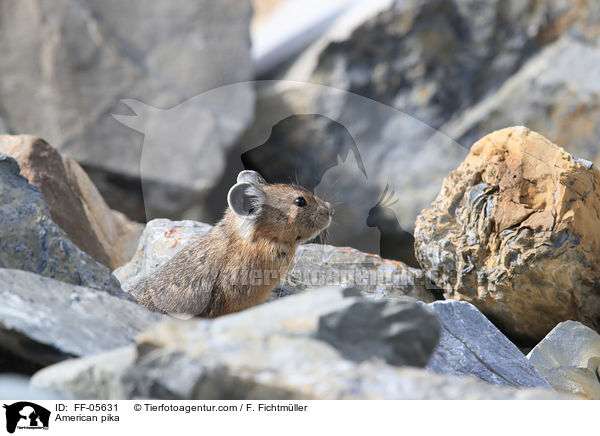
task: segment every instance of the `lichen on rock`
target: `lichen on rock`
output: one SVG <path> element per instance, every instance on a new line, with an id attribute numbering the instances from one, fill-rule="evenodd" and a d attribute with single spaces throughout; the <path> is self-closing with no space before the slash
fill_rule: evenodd
<path id="1" fill-rule="evenodd" d="M 600 330 L 600 209 L 600 173 L 590 162 L 574 157 L 539 134 L 524 127 L 511 127 L 491 133 L 475 143 L 465 161 L 445 179 L 441 192 L 431 206 L 420 214 L 416 221 L 415 243 L 418 260 L 430 280 L 442 287 L 449 297 L 471 302 L 514 339 L 527 343 L 539 340 L 558 323 L 569 319 L 578 320 L 592 328 Z"/>

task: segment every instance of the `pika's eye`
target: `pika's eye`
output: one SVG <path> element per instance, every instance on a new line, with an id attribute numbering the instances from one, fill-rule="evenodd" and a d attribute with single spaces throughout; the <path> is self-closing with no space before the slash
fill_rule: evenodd
<path id="1" fill-rule="evenodd" d="M 294 204 L 300 207 L 303 207 L 307 205 L 306 201 L 304 197 L 299 197 L 294 200 Z"/>

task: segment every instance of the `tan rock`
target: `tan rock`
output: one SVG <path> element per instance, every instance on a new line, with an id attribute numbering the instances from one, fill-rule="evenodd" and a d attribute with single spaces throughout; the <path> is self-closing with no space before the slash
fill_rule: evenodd
<path id="1" fill-rule="evenodd" d="M 444 289 L 448 297 L 471 302 L 513 338 L 525 342 L 539 341 L 558 323 L 567 320 L 577 320 L 596 330 L 600 330 L 600 204 L 600 173 L 590 162 L 574 157 L 542 136 L 524 127 L 511 127 L 491 133 L 474 144 L 466 160 L 445 179 L 441 192 L 430 208 L 423 211 L 416 221 L 415 242 L 418 260 L 429 278 Z"/>
<path id="2" fill-rule="evenodd" d="M 40 189 L 49 208 L 52 218 L 77 246 L 99 262 L 114 269 L 128 261 L 134 254 L 143 226 L 128 219 L 121 213 L 110 209 L 83 169 L 73 160 L 62 155 L 42 139 L 31 135 L 0 135 L 0 152 L 8 154 L 17 160 L 21 168 L 21 174 Z"/>

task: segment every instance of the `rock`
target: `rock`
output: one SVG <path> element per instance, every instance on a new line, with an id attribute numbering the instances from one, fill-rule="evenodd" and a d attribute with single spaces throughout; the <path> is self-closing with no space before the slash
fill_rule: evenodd
<path id="1" fill-rule="evenodd" d="M 69 397 L 83 399 L 126 399 L 126 394 L 121 381 L 121 375 L 129 366 L 133 365 L 136 355 L 135 346 L 126 346 L 109 351 L 82 358 L 66 360 L 42 369 L 31 378 L 31 386 L 37 389 L 56 390 Z"/>
<path id="2" fill-rule="evenodd" d="M 513 388 L 496 386 L 468 377 L 459 377 L 439 374 L 418 368 L 362 364 L 358 368 L 339 365 L 334 378 L 325 379 L 320 375 L 308 378 L 310 382 L 318 383 L 318 398 L 377 399 L 452 399 L 456 400 L 499 399 L 529 400 L 574 399 L 566 394 L 559 394 L 542 388 Z M 133 366 L 136 353 L 134 345 L 114 351 L 82 358 L 64 361 L 41 370 L 32 379 L 33 387 L 39 389 L 57 389 L 63 396 L 78 399 L 114 400 L 132 398 L 122 386 L 133 389 L 132 382 L 125 383 L 120 380 L 123 375 L 121 366 L 123 362 Z M 299 392 L 283 392 L 276 387 L 257 385 L 244 379 L 236 380 L 224 372 L 220 374 L 205 373 L 207 378 L 214 376 L 214 380 L 207 380 L 203 383 L 226 383 L 220 392 L 217 384 L 213 390 L 205 389 L 192 396 L 199 399 L 224 399 L 242 398 L 255 400 L 294 399 L 312 399 L 312 390 L 306 389 Z M 192 372 L 193 380 L 198 379 L 198 371 L 194 372 L 194 367 L 198 363 L 188 361 L 182 356 L 174 355 L 170 360 L 156 361 L 155 365 L 171 365 L 179 371 Z M 173 398 L 172 392 L 164 390 L 162 384 L 169 379 L 165 378 L 163 383 L 156 383 L 153 387 L 151 398 Z M 291 374 L 290 377 L 299 384 L 303 381 Z"/>
<path id="3" fill-rule="evenodd" d="M 53 220 L 69 237 L 72 242 L 98 262 L 103 264 L 112 270 L 123 264 L 132 257 L 142 230 L 141 224 L 131 222 L 121 213 L 109 209 L 98 191 L 81 167 L 72 159 L 62 156 L 43 139 L 29 135 L 12 136 L 8 135 L 0 135 L 0 152 L 8 154 L 15 158 L 20 166 L 22 175 L 41 190 Z"/>
<path id="4" fill-rule="evenodd" d="M 0 400 L 12 400 L 16 399 L 23 400 L 51 400 L 64 399 L 64 397 L 60 396 L 53 392 L 41 389 L 37 389 L 30 387 L 29 378 L 27 377 L 10 374 L 0 374 Z"/>
<path id="5" fill-rule="evenodd" d="M 540 135 L 523 127 L 513 127 L 491 133 L 474 144 L 467 159 L 448 176 L 436 201 L 419 216 L 416 223 L 415 238 L 417 257 L 427 277 L 445 290 L 448 297 L 471 302 L 510 337 L 523 343 L 531 343 L 540 339 L 559 322 L 573 318 L 595 329 L 600 329 L 600 299 L 596 285 L 600 277 L 600 234 L 596 231 L 600 223 L 600 175 L 590 162 L 575 158 Z"/>
<path id="6" fill-rule="evenodd" d="M 47 278 L 28 272 L 10 269 L 0 269 L 0 298 L 3 302 L 0 308 L 0 346 L 21 357 L 43 365 L 51 364 L 67 358 L 87 355 L 106 351 L 132 343 L 138 333 L 150 327 L 163 317 L 149 311 L 135 303 L 121 299 L 105 293 Z"/>
<path id="7" fill-rule="evenodd" d="M 136 253 L 127 264 L 114 271 L 114 275 L 120 280 L 123 289 L 130 290 L 141 277 L 148 275 L 186 246 L 204 236 L 213 226 L 189 220 L 179 221 L 171 221 L 167 219 L 155 219 L 148 222 L 139 241 Z"/>
<path id="8" fill-rule="evenodd" d="M 353 286 L 358 288 L 365 297 L 386 298 L 409 296 L 427 302 L 434 301 L 439 295 L 436 289 L 429 289 L 424 279 L 422 271 L 408 266 L 401 262 L 385 259 L 373 254 L 364 253 L 352 248 L 318 244 L 305 244 L 298 247 L 295 257 L 289 271 L 274 292 L 274 298 L 280 297 L 301 292 L 316 286 L 330 285 Z"/>
<path id="9" fill-rule="evenodd" d="M 0 373 L 5 373 L 16 374 L 26 376 L 30 376 L 45 366 L 34 362 L 33 362 L 18 355 L 5 348 L 0 347 Z"/>
<path id="10" fill-rule="evenodd" d="M 356 291 L 333 288 L 322 288 L 212 320 L 168 321 L 139 336 L 137 346 L 125 347 L 107 354 L 71 360 L 46 368 L 35 375 L 32 381 L 34 387 L 50 388 L 77 398 L 112 399 L 121 398 L 204 399 L 373 399 L 461 398 L 465 399 L 488 398 L 558 398 L 554 392 L 542 389 L 520 389 L 496 387 L 473 379 L 439 375 L 422 369 L 397 367 L 386 363 L 380 353 L 368 359 L 346 359 L 347 344 L 338 328 L 366 328 L 363 337 L 373 334 L 376 338 L 382 331 L 399 332 L 411 325 L 433 326 L 430 309 L 419 311 L 414 301 L 373 301 L 357 297 Z M 430 349 L 432 336 L 422 333 L 401 337 L 393 333 L 394 341 L 423 345 L 423 351 Z M 377 306 L 390 314 L 374 322 L 369 316 Z M 324 332 L 335 337 L 335 344 L 319 339 Z M 390 343 L 382 344 L 382 349 L 401 351 Z"/>
<path id="11" fill-rule="evenodd" d="M 600 335 L 594 331 L 578 322 L 572 321 L 566 321 L 557 325 L 527 356 L 530 361 L 557 391 L 575 394 L 587 399 L 600 399 Z"/>
<path id="12" fill-rule="evenodd" d="M 252 26 L 252 55 L 255 67 L 256 75 L 260 77 L 270 72 L 279 65 L 294 58 L 311 43 L 317 39 L 333 25 L 337 27 L 339 20 L 347 21 L 350 14 L 354 20 L 359 19 L 365 20 L 365 15 L 371 16 L 390 4 L 393 0 L 377 0 L 350 2 L 346 0 L 331 0 L 325 3 L 314 0 L 288 0 L 275 5 L 273 1 L 264 2 L 260 1 L 254 1 L 255 9 Z"/>
<path id="13" fill-rule="evenodd" d="M 161 0 L 149 5 L 140 0 L 129 2 L 126 7 L 119 0 L 107 0 L 83 4 L 75 0 L 61 0 L 50 4 L 27 1 L 8 1 L 3 10 L 3 33 L 13 37 L 1 39 L 0 45 L 3 61 L 0 70 L 3 98 L 0 111 L 10 132 L 34 132 L 44 138 L 61 152 L 79 162 L 115 173 L 139 178 L 142 136 L 114 119 L 112 113 L 128 113 L 119 101 L 124 98 L 140 100 L 153 107 L 172 108 L 199 94 L 228 84 L 253 79 L 249 34 L 251 9 L 249 0 L 200 1 L 196 2 Z M 251 120 L 254 103 L 252 87 L 249 83 L 241 93 L 228 95 L 229 99 L 208 108 L 195 107 L 186 112 L 188 127 L 180 132 L 181 125 L 157 125 L 155 130 L 145 131 L 144 152 L 161 142 L 161 148 L 145 154 L 142 169 L 147 169 L 147 177 L 153 177 L 162 182 L 168 172 L 185 174 L 192 166 L 198 170 L 197 177 L 204 180 L 203 171 L 213 176 L 224 168 L 219 161 L 235 137 Z M 186 155 L 183 161 L 175 159 L 164 160 L 163 150 L 180 151 L 192 143 L 197 147 L 192 156 Z M 180 211 L 190 205 L 171 198 L 168 202 L 148 205 L 155 210 Z M 194 159 L 197 153 L 216 152 L 210 159 Z M 231 125 L 222 131 L 220 123 L 235 120 L 240 126 Z M 151 201 L 158 201 L 161 196 L 146 193 Z M 184 136 L 193 128 L 196 136 Z M 233 111 L 220 112 L 225 107 Z"/>
<path id="14" fill-rule="evenodd" d="M 347 359 L 358 362 L 379 358 L 392 365 L 401 366 L 405 365 L 422 367 L 426 365 L 433 350 L 438 343 L 440 334 L 440 325 L 437 318 L 423 310 L 424 306 L 415 305 L 414 300 L 400 298 L 386 301 L 371 301 L 367 303 L 361 301 L 337 311 L 321 316 L 316 336 L 336 348 Z"/>
<path id="15" fill-rule="evenodd" d="M 170 109 L 158 109 L 133 99 L 123 100 L 136 114 L 132 116 L 114 115 L 119 122 L 145 134 L 140 159 L 140 174 L 147 220 L 158 217 L 199 217 L 208 206 L 206 202 L 212 189 L 216 187 L 223 176 L 229 149 L 252 120 L 250 109 L 253 103 L 252 82 L 240 82 L 204 92 Z M 171 144 L 167 149 L 163 144 Z"/>
<path id="16" fill-rule="evenodd" d="M 556 0 L 541 1 L 534 5 L 514 2 L 508 5 L 498 0 L 483 2 L 476 0 L 459 1 L 427 0 L 394 1 L 376 16 L 353 22 L 343 31 L 335 26 L 315 44 L 321 51 L 317 54 L 308 49 L 305 55 L 287 70 L 284 79 L 299 80 L 310 74 L 312 81 L 362 94 L 383 103 L 392 105 L 437 127 L 457 110 L 469 107 L 489 91 L 496 88 L 522 65 L 525 60 L 547 43 L 552 41 L 568 30 L 569 25 L 549 33 L 549 28 L 567 20 L 570 24 L 586 15 L 585 8 Z M 298 67 L 307 63 L 311 65 L 311 69 Z M 475 79 L 478 86 L 472 86 Z"/>
<path id="17" fill-rule="evenodd" d="M 435 302 L 427 305 L 439 316 L 442 327 L 440 343 L 432 355 L 427 365 L 427 369 L 443 374 L 454 375 L 470 375 L 495 385 L 519 387 L 536 387 L 551 388 L 548 383 L 515 345 L 511 342 L 486 318 L 470 303 L 451 300 Z"/>
<path id="18" fill-rule="evenodd" d="M 106 267 L 98 263 L 77 247 L 52 219 L 40 190 L 31 184 L 21 175 L 18 163 L 8 155 L 0 154 L 0 268 L 13 268 L 32 272 L 69 283 L 99 289 L 115 295 L 127 296 L 121 290 L 119 283 Z"/>
<path id="19" fill-rule="evenodd" d="M 462 144 L 468 146 L 487 133 L 510 125 L 523 124 L 547 137 L 573 154 L 600 164 L 600 154 L 597 143 L 598 135 L 596 127 L 600 122 L 600 86 L 595 78 L 600 76 L 600 47 L 569 36 L 565 36 L 545 49 L 525 64 L 523 68 L 506 81 L 501 88 L 442 127 L 440 129 Z"/>
<path id="20" fill-rule="evenodd" d="M 436 300 L 437 292 L 428 290 L 421 271 L 407 266 L 402 263 L 388 260 L 350 248 L 316 244 L 305 244 L 299 246 L 289 271 L 272 295 L 273 299 L 305 291 L 309 288 L 327 285 L 356 286 L 366 296 L 385 297 L 410 296 L 428 302 Z M 140 278 L 149 274 L 184 247 L 200 238 L 210 230 L 211 226 L 193 221 L 172 221 L 165 219 L 156 219 L 148 223 L 139 244 L 137 252 L 131 261 L 113 273 L 120 280 L 123 289 L 130 290 Z"/>

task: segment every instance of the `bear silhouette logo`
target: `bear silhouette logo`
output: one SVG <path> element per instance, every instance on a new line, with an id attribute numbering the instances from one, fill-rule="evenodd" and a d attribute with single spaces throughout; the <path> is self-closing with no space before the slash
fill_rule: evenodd
<path id="1" fill-rule="evenodd" d="M 6 417 L 6 428 L 9 433 L 14 433 L 17 428 L 22 429 L 48 429 L 50 416 L 51 412 L 45 408 L 34 403 L 23 401 L 8 405 L 4 405 Z"/>

